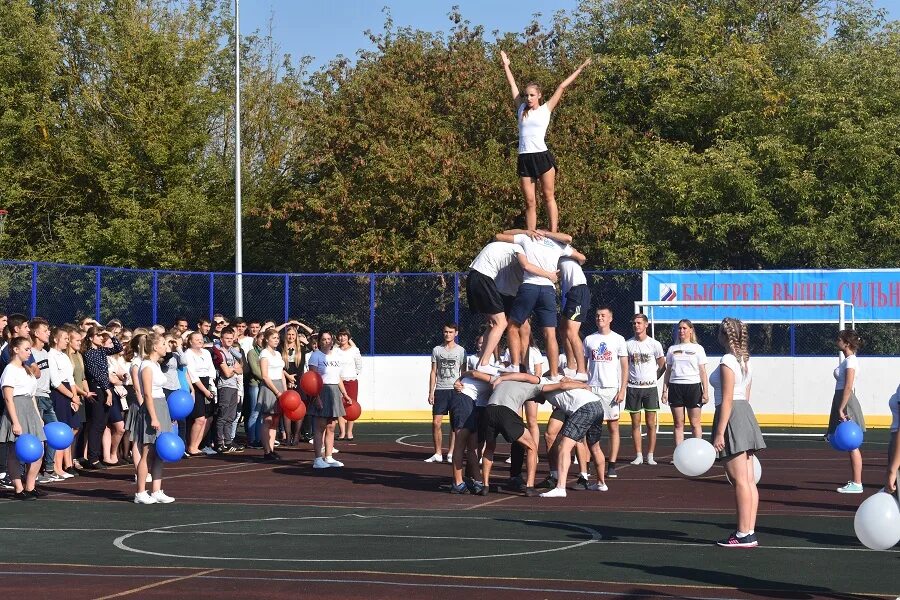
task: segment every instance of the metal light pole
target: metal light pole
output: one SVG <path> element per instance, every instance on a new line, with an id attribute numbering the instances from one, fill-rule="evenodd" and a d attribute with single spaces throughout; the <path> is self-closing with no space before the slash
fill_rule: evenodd
<path id="1" fill-rule="evenodd" d="M 240 5 L 240 0 L 235 0 L 235 147 L 235 312 L 237 316 L 243 316 L 242 289 L 242 212 L 241 189 L 241 128 L 240 113 L 241 109 L 240 92 L 240 21 L 239 17 Z"/>

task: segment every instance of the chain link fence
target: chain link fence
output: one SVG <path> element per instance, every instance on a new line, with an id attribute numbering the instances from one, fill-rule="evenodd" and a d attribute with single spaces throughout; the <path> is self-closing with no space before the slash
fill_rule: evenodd
<path id="1" fill-rule="evenodd" d="M 468 312 L 465 288 L 466 273 L 361 273 L 353 274 L 243 274 L 244 317 L 280 323 L 295 318 L 321 330 L 348 327 L 361 351 L 368 355 L 429 355 L 433 346 L 440 343 L 442 326 L 449 322 L 460 323 L 460 343 L 472 350 L 483 323 L 481 317 Z M 186 317 L 191 324 L 220 312 L 228 317 L 235 315 L 235 273 L 224 273 L 139 270 L 32 262 L 0 261 L 0 311 L 45 317 L 52 323 L 75 322 L 88 315 L 103 323 L 117 317 L 128 326 L 172 325 L 177 317 Z M 763 324 L 750 326 L 751 354 L 783 356 L 835 356 L 837 324 Z M 642 273 L 638 271 L 587 271 L 593 307 L 609 306 L 614 312 L 613 330 L 630 338 L 634 303 L 642 298 Z M 900 324 L 866 323 L 857 328 L 867 342 L 862 353 L 870 355 L 900 355 Z M 696 325 L 699 341 L 712 354 L 719 352 L 715 325 Z M 662 324 L 655 326 L 655 337 L 666 347 L 672 343 L 673 325 Z M 582 328 L 583 336 L 596 331 L 591 311 Z M 543 348 L 542 332 L 535 330 L 535 341 Z"/>

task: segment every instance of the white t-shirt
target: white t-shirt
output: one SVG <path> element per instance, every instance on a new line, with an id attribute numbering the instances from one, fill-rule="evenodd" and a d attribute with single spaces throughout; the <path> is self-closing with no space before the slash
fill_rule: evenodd
<path id="1" fill-rule="evenodd" d="M 253 342 L 254 338 L 251 336 L 244 336 L 238 340 L 238 345 L 243 350 L 245 357 L 253 347 Z"/>
<path id="2" fill-rule="evenodd" d="M 198 353 L 193 349 L 184 350 L 183 356 L 186 366 L 194 376 L 198 378 L 203 377 L 215 378 L 216 370 L 210 352 L 205 348 L 201 348 Z"/>
<path id="3" fill-rule="evenodd" d="M 9 364 L 5 368 L 0 379 L 0 388 L 9 387 L 13 388 L 13 395 L 18 396 L 23 395 L 34 396 L 37 389 L 37 379 L 26 369 L 17 365 Z"/>
<path id="4" fill-rule="evenodd" d="M 152 369 L 152 379 L 151 398 L 165 398 L 164 386 L 167 380 L 165 375 L 162 371 L 160 364 L 158 362 L 145 360 L 141 364 L 139 372 L 142 378 L 144 370 L 148 369 Z"/>
<path id="5" fill-rule="evenodd" d="M 501 271 L 510 266 L 514 263 L 518 263 L 517 255 L 523 252 L 522 247 L 517 244 L 506 242 L 495 241 L 488 244 L 483 248 L 469 266 L 469 268 L 493 279 L 497 278 Z"/>
<path id="6" fill-rule="evenodd" d="M 283 379 L 283 372 L 285 364 L 280 352 L 274 351 L 270 348 L 265 348 L 260 353 L 260 362 L 263 358 L 267 359 L 267 364 L 268 378 L 274 381 Z"/>
<path id="7" fill-rule="evenodd" d="M 541 353 L 540 349 L 535 346 L 531 346 L 528 350 L 527 355 L 522 357 L 528 361 L 527 369 L 527 373 L 541 377 L 543 373 L 549 366 L 548 359 Z M 507 364 L 511 363 L 511 354 L 507 347 L 501 356 L 501 362 Z M 538 365 L 543 367 L 541 372 L 537 372 Z M 563 368 L 561 365 L 559 368 Z"/>
<path id="8" fill-rule="evenodd" d="M 74 386 L 74 368 L 70 358 L 66 353 L 55 349 L 50 349 L 48 353 L 48 358 L 50 381 L 51 388 L 56 389 L 66 381 L 70 386 Z"/>
<path id="9" fill-rule="evenodd" d="M 642 341 L 633 338 L 627 341 L 627 347 L 629 359 L 628 387 L 641 388 L 649 388 L 656 387 L 658 378 L 657 374 L 658 370 L 657 363 L 658 359 L 665 356 L 661 344 L 656 340 L 649 336 Z"/>
<path id="10" fill-rule="evenodd" d="M 41 374 L 37 381 L 38 382 L 36 395 L 40 397 L 49 397 L 50 393 L 50 380 L 48 354 L 48 347 L 46 346 L 39 350 L 33 347 L 32 350 L 32 357 L 35 363 L 40 368 Z"/>
<path id="11" fill-rule="evenodd" d="M 327 355 L 320 350 L 316 350 L 310 357 L 309 366 L 310 370 L 314 370 L 319 373 L 322 378 L 324 384 L 337 384 L 340 382 L 343 365 L 343 360 L 339 350 L 332 348 L 331 352 Z"/>
<path id="12" fill-rule="evenodd" d="M 522 103 L 518 106 L 517 114 L 519 134 L 518 154 L 543 152 L 548 150 L 545 141 L 545 134 L 550 122 L 551 111 L 545 102 L 537 108 L 529 111 L 526 117 L 523 116 L 526 104 Z"/>
<path id="13" fill-rule="evenodd" d="M 337 353 L 341 358 L 342 362 L 342 366 L 340 374 L 340 378 L 344 380 L 357 380 L 361 369 L 362 359 L 358 347 L 350 346 L 345 350 L 335 347 L 332 352 Z"/>
<path id="14" fill-rule="evenodd" d="M 852 354 L 842 359 L 838 366 L 834 369 L 833 374 L 836 381 L 835 388 L 837 390 L 843 390 L 846 385 L 846 373 L 847 369 L 855 369 L 854 386 L 855 386 L 859 378 L 859 362 L 856 354 Z"/>
<path id="15" fill-rule="evenodd" d="M 573 287 L 587 284 L 587 279 L 579 262 L 572 258 L 564 257 L 559 259 L 558 266 L 560 271 L 559 276 L 561 291 L 561 295 L 564 299 L 569 290 Z"/>
<path id="16" fill-rule="evenodd" d="M 473 399 L 477 406 L 486 406 L 493 390 L 492 385 L 488 382 L 483 381 L 470 377 L 464 377 L 461 379 L 462 389 L 461 393 Z"/>
<path id="17" fill-rule="evenodd" d="M 723 367 L 729 368 L 734 374 L 734 387 L 733 400 L 747 400 L 747 390 L 750 386 L 752 382 L 752 370 L 749 361 L 746 363 L 747 371 L 745 375 L 736 357 L 731 354 L 726 354 L 721 359 L 719 363 L 709 377 L 710 384 L 714 389 L 714 402 L 716 407 L 722 404 L 722 388 L 721 371 Z"/>
<path id="18" fill-rule="evenodd" d="M 526 234 L 518 234 L 513 237 L 514 242 L 522 247 L 527 258 L 530 263 L 546 271 L 554 272 L 557 270 L 560 258 L 564 256 L 571 256 L 573 250 L 571 246 L 562 244 L 548 237 L 535 241 Z M 554 283 L 544 277 L 525 272 L 523 276 L 523 283 L 548 286 L 554 287 Z"/>
<path id="19" fill-rule="evenodd" d="M 707 359 L 704 348 L 697 343 L 683 343 L 670 346 L 667 352 L 666 359 L 667 367 L 670 372 L 669 383 L 690 384 L 701 383 L 700 372 L 700 367 L 706 365 Z"/>
<path id="20" fill-rule="evenodd" d="M 601 399 L 589 390 L 580 388 L 564 391 L 559 391 L 551 393 L 545 393 L 546 400 L 553 406 L 565 412 L 567 416 L 572 414 L 590 402 L 597 402 Z"/>
<path id="21" fill-rule="evenodd" d="M 584 341 L 584 352 L 587 363 L 587 368 L 589 380 L 588 384 L 593 387 L 613 388 L 618 389 L 621 383 L 621 357 L 628 357 L 627 344 L 624 337 L 615 332 L 611 332 L 607 334 L 595 333 L 586 337 Z"/>

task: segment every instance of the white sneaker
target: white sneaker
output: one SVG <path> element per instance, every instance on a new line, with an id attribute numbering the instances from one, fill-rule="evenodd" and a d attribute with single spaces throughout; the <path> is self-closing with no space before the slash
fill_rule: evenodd
<path id="1" fill-rule="evenodd" d="M 567 493 L 565 488 L 555 487 L 548 491 L 540 494 L 540 497 L 553 498 L 559 498 L 566 497 Z"/>
<path id="2" fill-rule="evenodd" d="M 652 454 L 648 454 L 647 457 L 646 463 L 651 466 L 655 466 L 658 464 L 654 459 Z"/>
<path id="3" fill-rule="evenodd" d="M 635 465 L 642 465 L 644 461 L 642 455 L 638 454 L 636 457 L 630 464 Z M 648 462 L 649 464 L 649 459 Z"/>
<path id="4" fill-rule="evenodd" d="M 139 492 L 135 494 L 134 499 L 134 504 L 154 504 L 159 501 L 145 491 L 143 492 Z"/>
<path id="5" fill-rule="evenodd" d="M 329 456 L 324 458 L 324 461 L 331 467 L 342 467 L 345 465 L 341 462 L 336 460 L 333 457 Z"/>
<path id="6" fill-rule="evenodd" d="M 66 472 L 61 473 L 63 474 L 56 474 L 63 479 L 69 479 L 74 478 L 74 475 L 71 474 Z"/>
<path id="7" fill-rule="evenodd" d="M 608 486 L 604 483 L 594 483 L 594 484 L 589 485 L 588 490 L 593 491 L 599 491 L 603 492 L 608 491 Z"/>
<path id="8" fill-rule="evenodd" d="M 312 465 L 314 469 L 326 469 L 332 466 L 325 459 L 321 457 L 317 457 L 314 461 Z"/>
<path id="9" fill-rule="evenodd" d="M 152 483 L 152 476 L 149 472 L 146 476 L 145 482 L 148 483 Z M 137 483 L 137 474 L 135 474 L 134 478 L 134 482 Z"/>
<path id="10" fill-rule="evenodd" d="M 332 454 L 336 454 L 340 452 L 338 449 L 333 447 L 332 452 Z M 321 454 L 325 455 L 324 454 L 326 450 L 324 446 L 321 449 Z"/>
<path id="11" fill-rule="evenodd" d="M 150 496 L 158 503 L 163 503 L 165 504 L 174 502 L 175 500 L 174 498 L 165 494 L 163 490 L 158 491 L 154 492 Z"/>
<path id="12" fill-rule="evenodd" d="M 212 448 L 208 446 L 201 448 L 201 452 L 202 452 L 207 455 L 212 455 L 216 454 L 216 451 Z"/>
<path id="13" fill-rule="evenodd" d="M 573 377 L 576 381 L 585 382 L 585 384 L 588 380 L 588 375 L 585 373 L 576 373 L 574 377 Z"/>
<path id="14" fill-rule="evenodd" d="M 441 463 L 443 462 L 443 458 L 441 454 L 435 454 L 424 460 L 424 462 L 429 463 Z"/>

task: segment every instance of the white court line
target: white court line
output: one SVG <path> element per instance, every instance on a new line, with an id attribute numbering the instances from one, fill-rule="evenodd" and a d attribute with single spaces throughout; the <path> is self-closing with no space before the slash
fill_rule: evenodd
<path id="1" fill-rule="evenodd" d="M 402 441 L 408 438 L 423 436 L 429 434 L 410 434 L 399 437 L 395 439 L 395 443 L 405 446 L 423 449 L 433 449 L 431 446 L 407 443 L 408 442 Z"/>
<path id="2" fill-rule="evenodd" d="M 474 537 L 406 535 L 383 534 L 343 533 L 293 533 L 276 531 L 276 532 L 229 532 L 198 530 L 192 531 L 157 530 L 150 530 L 145 533 L 152 534 L 177 535 L 204 535 L 243 536 L 247 537 L 254 536 L 318 537 L 379 538 L 413 539 L 424 540 L 447 540 L 497 542 L 520 542 L 558 544 L 571 544 L 574 540 L 551 540 L 545 539 L 511 538 L 492 537 L 488 538 Z M 144 533 L 144 531 L 128 530 L 122 530 L 123 533 Z"/>

